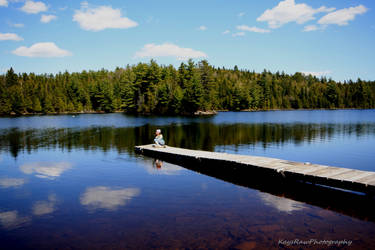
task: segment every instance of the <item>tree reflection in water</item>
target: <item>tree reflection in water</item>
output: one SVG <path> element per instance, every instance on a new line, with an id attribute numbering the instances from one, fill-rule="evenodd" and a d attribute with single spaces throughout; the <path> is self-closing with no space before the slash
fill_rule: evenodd
<path id="1" fill-rule="evenodd" d="M 162 127 L 167 144 L 171 146 L 212 151 L 214 151 L 216 146 L 229 145 L 237 146 L 246 144 L 251 145 L 261 144 L 265 149 L 271 145 L 282 145 L 286 143 L 302 144 L 317 141 L 331 140 L 343 136 L 349 136 L 354 135 L 358 137 L 375 134 L 375 124 L 371 123 L 365 124 L 361 123 L 355 124 L 300 124 L 296 123 L 290 124 L 261 123 L 249 124 L 225 124 L 201 123 L 192 123 L 184 125 L 173 124 L 168 126 Z M 115 149 L 119 152 L 127 152 L 133 155 L 134 145 L 151 144 L 155 129 L 161 126 L 145 125 L 144 126 L 120 128 L 110 127 L 70 128 L 29 129 L 23 130 L 13 128 L 0 130 L 0 151 L 10 152 L 16 158 L 21 150 L 30 153 L 40 148 L 47 149 L 52 149 L 57 148 L 70 151 L 74 149 L 95 150 L 107 151 Z"/>

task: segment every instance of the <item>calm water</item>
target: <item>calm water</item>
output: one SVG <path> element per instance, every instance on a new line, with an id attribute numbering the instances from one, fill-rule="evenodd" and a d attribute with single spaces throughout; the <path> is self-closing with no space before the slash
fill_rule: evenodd
<path id="1" fill-rule="evenodd" d="M 168 144 L 172 146 L 240 154 L 258 155 L 366 170 L 375 171 L 375 110 L 341 110 L 335 111 L 286 111 L 243 113 L 219 113 L 216 117 L 202 118 L 170 117 L 134 117 L 121 114 L 95 114 L 72 116 L 38 116 L 0 119 L 0 248 L 66 249 L 181 248 L 223 248 L 242 249 L 278 247 L 279 240 L 350 240 L 356 248 L 375 248 L 375 220 L 373 200 L 362 195 L 305 187 L 298 188 L 282 186 L 273 189 L 245 180 L 237 180 L 228 176 L 215 176 L 216 178 L 165 162 L 159 169 L 154 159 L 134 154 L 133 146 L 151 143 L 155 128 L 161 128 Z"/>

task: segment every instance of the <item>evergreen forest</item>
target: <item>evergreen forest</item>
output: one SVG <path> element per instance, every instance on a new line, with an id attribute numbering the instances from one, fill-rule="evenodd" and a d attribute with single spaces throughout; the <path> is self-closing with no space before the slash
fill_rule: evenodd
<path id="1" fill-rule="evenodd" d="M 251 110 L 296 109 L 338 109 L 351 108 L 360 109 L 375 108 L 375 81 L 364 81 L 360 79 L 354 81 L 338 82 L 324 77 L 318 78 L 311 75 L 305 75 L 298 72 L 292 75 L 281 72 L 272 73 L 266 70 L 260 73 L 239 69 L 236 65 L 233 69 L 219 68 L 210 65 L 205 59 L 197 63 L 191 60 L 184 62 L 177 68 L 171 65 L 160 65 L 153 60 L 148 63 L 140 63 L 109 71 L 104 69 L 97 71 L 83 71 L 79 73 L 38 74 L 30 73 L 16 74 L 12 68 L 0 77 L 0 115 L 40 114 L 79 112 L 123 112 L 131 114 L 153 114 L 186 115 L 193 114 L 197 111 L 226 110 L 230 111 Z"/>

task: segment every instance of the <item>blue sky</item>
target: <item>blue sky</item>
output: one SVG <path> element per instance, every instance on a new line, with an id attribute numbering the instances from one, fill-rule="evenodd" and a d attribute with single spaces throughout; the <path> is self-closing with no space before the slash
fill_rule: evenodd
<path id="1" fill-rule="evenodd" d="M 358 79 L 375 80 L 375 16 L 374 12 L 375 2 L 370 0 L 341 1 L 337 0 L 290 0 L 278 1 L 272 0 L 254 1 L 246 0 L 154 1 L 150 0 L 128 1 L 72 1 L 46 1 L 0 0 L 0 74 L 12 67 L 18 72 L 55 73 L 67 70 L 71 72 L 86 70 L 109 69 L 148 61 L 153 57 L 158 63 L 178 65 L 183 61 L 190 57 L 197 61 L 205 58 L 214 66 L 231 68 L 235 65 L 242 68 L 260 72 L 264 69 L 289 73 L 304 72 L 319 76 L 324 75 L 337 80 Z"/>

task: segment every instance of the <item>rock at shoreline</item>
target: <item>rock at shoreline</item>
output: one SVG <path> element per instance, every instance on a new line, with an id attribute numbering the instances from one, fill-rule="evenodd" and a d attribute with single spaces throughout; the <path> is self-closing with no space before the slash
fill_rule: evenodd
<path id="1" fill-rule="evenodd" d="M 194 115 L 201 116 L 212 115 L 216 115 L 217 113 L 217 112 L 213 110 L 205 111 L 203 111 L 199 110 L 195 112 Z"/>

